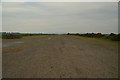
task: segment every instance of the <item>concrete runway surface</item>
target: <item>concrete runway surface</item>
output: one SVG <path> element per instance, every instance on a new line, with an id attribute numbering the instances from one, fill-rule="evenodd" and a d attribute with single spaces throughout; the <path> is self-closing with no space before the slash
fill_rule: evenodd
<path id="1" fill-rule="evenodd" d="M 42 35 L 40 36 L 31 36 L 20 39 L 9 40 L 3 39 L 2 52 L 3 64 L 2 62 L 3 72 L 3 78 L 117 78 L 118 76 L 118 47 L 117 42 L 108 41 L 100 40 L 85 38 L 77 36 L 61 35 Z"/>

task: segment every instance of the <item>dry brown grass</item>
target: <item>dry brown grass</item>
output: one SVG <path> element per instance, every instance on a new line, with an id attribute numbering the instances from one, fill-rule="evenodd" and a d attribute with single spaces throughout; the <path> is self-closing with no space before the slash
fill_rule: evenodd
<path id="1" fill-rule="evenodd" d="M 14 53 L 23 51 L 23 49 L 21 48 L 17 48 L 13 49 L 4 49 L 3 48 L 2 53 Z"/>

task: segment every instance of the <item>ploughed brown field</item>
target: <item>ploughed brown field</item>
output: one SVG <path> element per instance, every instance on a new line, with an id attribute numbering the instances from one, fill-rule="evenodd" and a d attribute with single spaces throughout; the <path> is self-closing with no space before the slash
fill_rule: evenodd
<path id="1" fill-rule="evenodd" d="M 118 76 L 118 43 L 113 41 L 98 39 L 89 38 L 85 38 L 77 36 L 61 35 L 43 35 L 39 36 L 32 36 L 26 37 L 19 39 L 3 39 L 2 50 L 2 55 L 3 61 L 2 66 L 3 70 L 2 75 L 3 73 L 3 78 L 117 78 Z"/>

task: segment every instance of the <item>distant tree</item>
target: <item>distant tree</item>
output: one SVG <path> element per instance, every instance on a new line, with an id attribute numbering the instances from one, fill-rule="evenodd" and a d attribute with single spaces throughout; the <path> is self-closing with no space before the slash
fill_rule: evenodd
<path id="1" fill-rule="evenodd" d="M 70 35 L 70 33 L 67 33 L 67 35 Z"/>
<path id="2" fill-rule="evenodd" d="M 116 34 L 112 33 L 111 32 L 110 36 L 114 36 Z"/>

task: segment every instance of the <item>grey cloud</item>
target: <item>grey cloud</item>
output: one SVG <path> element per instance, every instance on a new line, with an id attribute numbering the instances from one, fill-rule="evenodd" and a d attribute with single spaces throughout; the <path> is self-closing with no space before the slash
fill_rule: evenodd
<path id="1" fill-rule="evenodd" d="M 116 32 L 117 34 L 118 29 L 117 22 L 118 14 L 118 10 L 117 12 L 118 7 L 117 3 L 104 3 L 106 2 L 100 3 L 96 3 L 92 2 L 88 3 L 84 3 L 78 2 L 80 3 L 36 3 L 33 2 L 29 3 L 3 3 L 3 30 L 6 31 L 11 31 L 30 32 L 70 32 L 101 32 L 105 33 Z"/>

